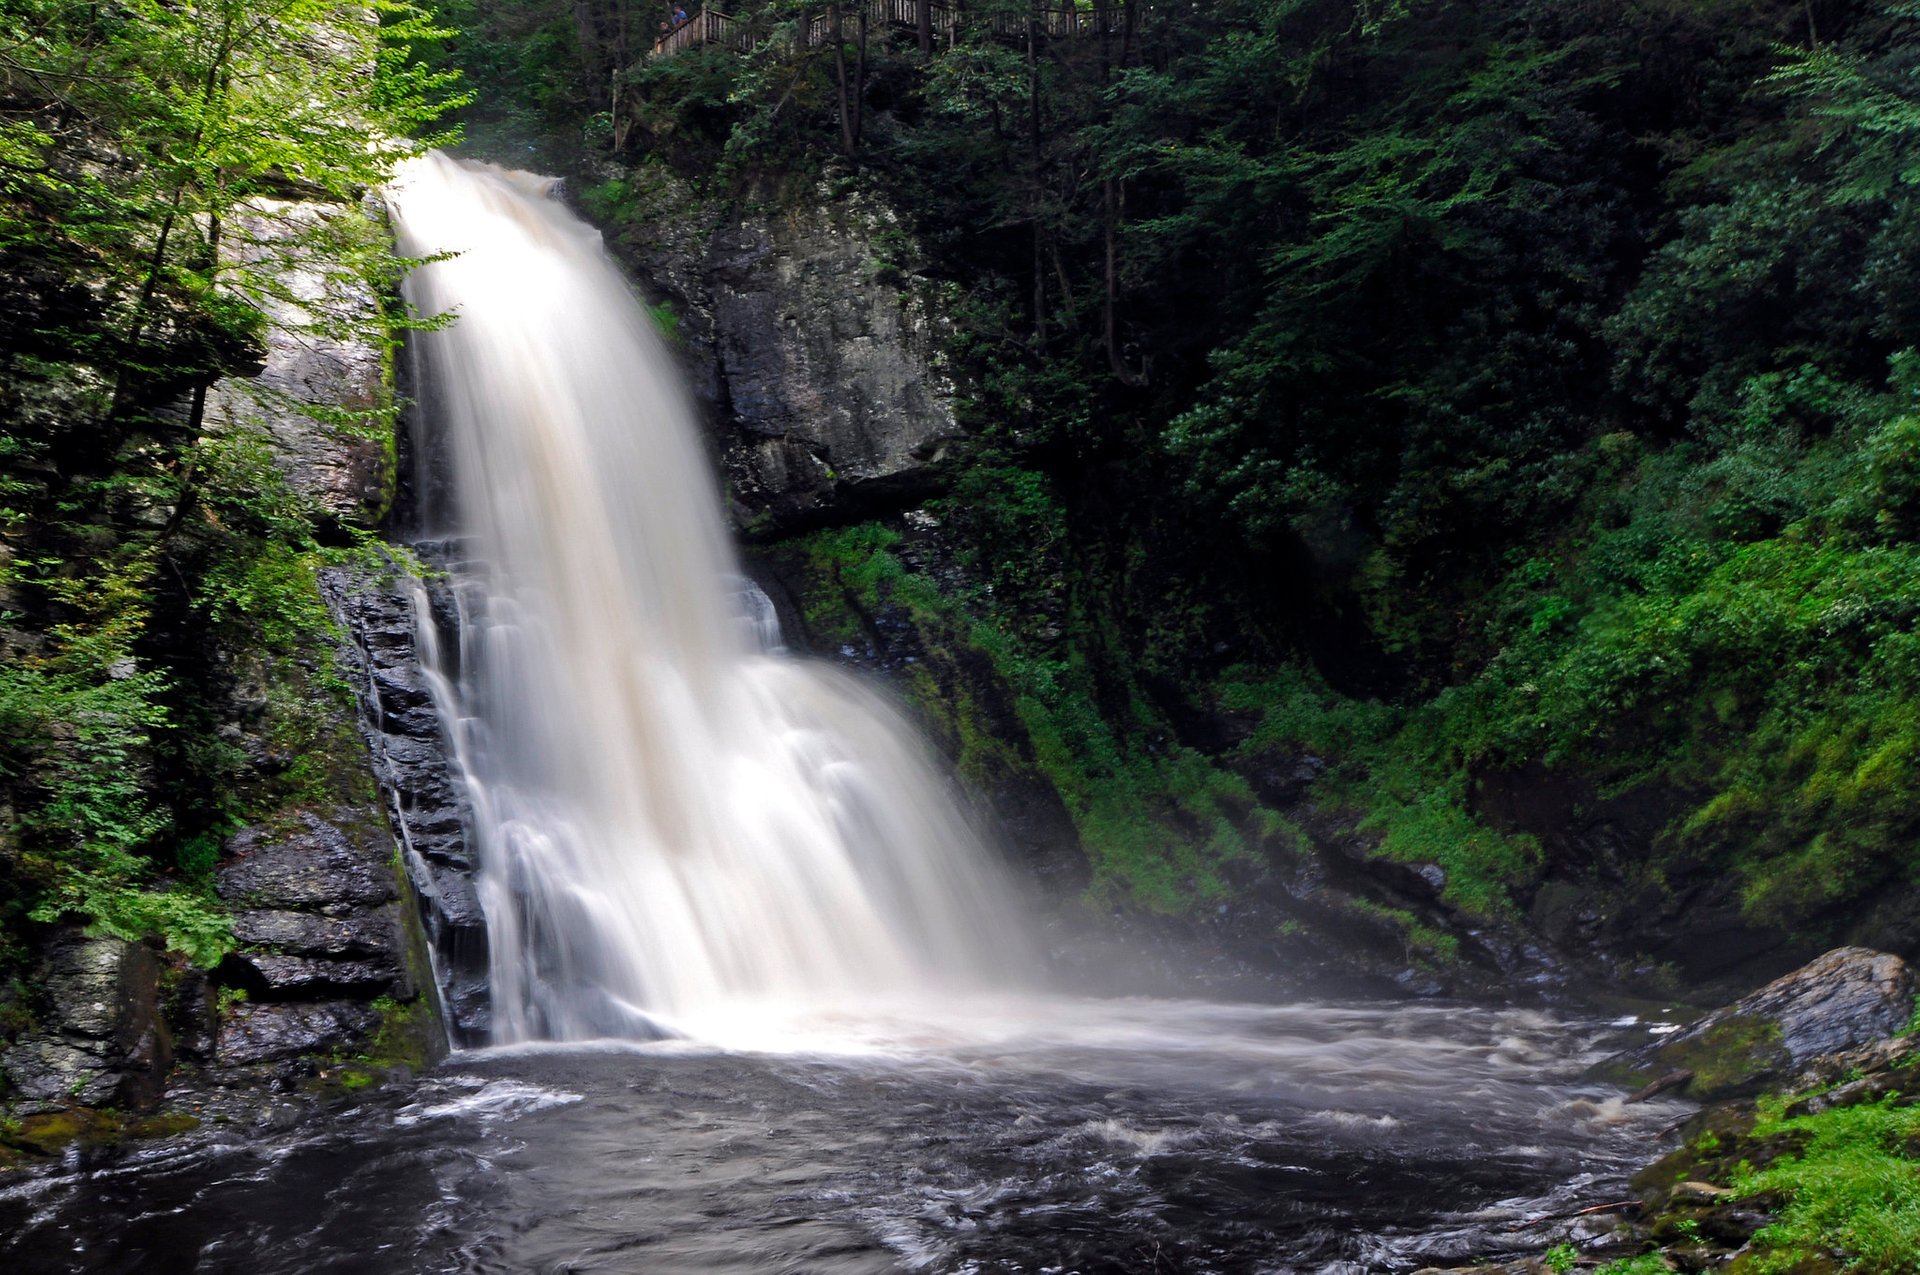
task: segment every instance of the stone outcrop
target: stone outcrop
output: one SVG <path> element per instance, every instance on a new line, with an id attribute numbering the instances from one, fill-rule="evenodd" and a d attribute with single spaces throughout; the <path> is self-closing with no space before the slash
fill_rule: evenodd
<path id="1" fill-rule="evenodd" d="M 34 1104 L 76 1102 L 91 1106 L 115 1105 L 133 1110 L 147 1110 L 159 1099 L 172 1058 L 173 1042 L 159 1010 L 161 962 L 153 947 L 109 937 L 90 938 L 76 930 L 63 930 L 45 949 L 35 979 L 46 1009 L 41 1025 L 15 1042 L 0 1058 L 12 1099 Z"/>
<path id="2" fill-rule="evenodd" d="M 394 481 L 393 450 L 380 435 L 375 415 L 390 403 L 385 348 L 355 333 L 379 328 L 379 302 L 365 278 L 342 266 L 328 244 L 359 232 L 366 215 L 360 208 L 320 202 L 261 200 L 226 235 L 228 257 L 241 267 L 272 260 L 275 290 L 259 303 L 268 318 L 264 365 L 256 376 L 224 378 L 207 392 L 204 428 L 216 437 L 246 426 L 258 429 L 273 447 L 275 459 L 296 491 L 315 501 L 328 519 L 358 526 L 376 526 L 391 500 Z"/>
<path id="3" fill-rule="evenodd" d="M 803 195 L 724 208 L 701 200 L 679 179 L 654 166 L 623 177 L 640 204 L 615 245 L 672 307 L 697 393 L 720 424 L 721 461 L 735 518 L 750 531 L 781 531 L 919 491 L 961 432 L 954 415 L 954 393 L 935 285 L 912 271 L 916 246 L 890 210 L 858 192 L 840 192 L 827 180 Z"/>
<path id="4" fill-rule="evenodd" d="M 1691 1098 L 1704 1099 L 1752 1093 L 1791 1076 L 1820 1056 L 1863 1047 L 1888 1038 L 1904 1026 L 1915 1012 L 1915 975 L 1900 957 L 1853 946 L 1834 950 L 1662 1040 L 1604 1063 L 1599 1074 L 1637 1085 L 1664 1078 Z"/>
<path id="5" fill-rule="evenodd" d="M 383 825 L 363 811 L 344 811 L 328 819 L 307 811 L 289 832 L 252 827 L 230 841 L 215 880 L 219 895 L 233 908 L 235 934 L 241 945 L 223 961 L 216 975 L 225 986 L 243 991 L 249 999 L 221 1023 L 212 1061 L 221 1066 L 245 1065 L 307 1051 L 317 1022 L 369 1029 L 373 1015 L 367 1004 L 381 995 L 410 1000 L 418 991 L 407 971 L 405 933 L 398 911 L 391 836 Z M 316 1018 L 322 1002 L 351 997 L 356 1013 L 332 1010 Z"/>
<path id="6" fill-rule="evenodd" d="M 322 592 L 349 639 L 344 657 L 352 670 L 361 707 L 359 721 L 393 825 L 400 835 L 402 860 L 437 960 L 448 1030 L 458 1043 L 484 1042 L 490 1025 L 486 932 L 467 837 L 469 822 L 466 794 L 446 754 L 442 728 L 420 649 L 416 617 L 421 610 L 440 636 L 442 650 L 457 651 L 458 613 L 445 580 L 416 581 L 397 570 L 386 578 L 347 568 L 333 568 L 322 574 Z M 447 546 L 426 546 L 429 552 L 446 553 Z"/>

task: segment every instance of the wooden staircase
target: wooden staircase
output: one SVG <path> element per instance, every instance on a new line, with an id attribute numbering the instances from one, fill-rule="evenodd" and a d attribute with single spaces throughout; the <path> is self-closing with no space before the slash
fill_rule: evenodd
<path id="1" fill-rule="evenodd" d="M 841 6 L 839 18 L 842 29 L 864 12 L 869 24 L 882 30 L 918 32 L 921 6 L 928 8 L 930 29 L 936 41 L 952 44 L 963 24 L 972 21 L 960 5 L 932 0 L 866 0 L 865 5 L 857 2 Z M 706 6 L 653 42 L 651 57 L 669 56 L 690 48 L 713 45 L 744 53 L 770 36 L 753 22 Z M 1035 33 L 1059 39 L 1099 33 L 1103 19 L 1109 33 L 1119 33 L 1123 8 L 1118 2 L 1103 11 L 1076 7 L 1042 7 L 1032 14 L 996 13 L 983 20 L 994 35 L 1013 39 L 1027 36 L 1031 24 Z M 800 48 L 827 46 L 834 38 L 833 14 L 823 13 L 805 19 L 794 38 Z"/>

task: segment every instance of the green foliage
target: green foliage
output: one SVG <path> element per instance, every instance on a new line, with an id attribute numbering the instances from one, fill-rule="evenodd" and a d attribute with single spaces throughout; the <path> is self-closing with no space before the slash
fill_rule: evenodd
<path id="1" fill-rule="evenodd" d="M 249 201 L 282 195 L 290 186 L 346 201 L 384 178 L 407 145 L 369 145 L 370 130 L 404 138 L 460 99 L 449 95 L 450 77 L 417 66 L 412 44 L 442 36 L 419 7 L 382 3 L 380 28 L 345 15 L 332 0 L 207 0 L 183 6 L 132 0 L 106 13 L 75 0 L 26 0 L 0 16 L 0 47 L 14 51 L 0 65 L 0 151 L 13 159 L 0 167 L 0 252 L 25 253 L 87 271 L 96 284 L 84 321 L 32 332 L 35 347 L 66 357 L 116 366 L 118 408 L 136 377 L 201 379 L 258 331 L 257 294 L 273 290 L 280 253 L 221 253 L 218 237 Z M 114 153 L 122 163 L 88 163 L 86 155 Z M 182 342 L 181 326 L 199 335 Z"/>
<path id="2" fill-rule="evenodd" d="M 0 780 L 28 796 L 11 834 L 19 839 L 12 855 L 0 855 L 0 869 L 27 882 L 26 917 L 42 922 L 76 914 L 106 933 L 130 939 L 158 933 L 173 948 L 206 965 L 216 961 L 231 941 L 218 908 L 201 886 L 147 889 L 147 858 L 171 829 L 171 817 L 153 798 L 151 773 L 153 736 L 169 724 L 167 678 L 141 661 L 133 646 L 147 619 L 140 584 L 152 564 L 152 555 L 137 553 L 92 575 L 68 571 L 55 559 L 15 567 L 22 583 L 35 582 L 73 610 L 73 618 L 52 628 L 37 653 L 0 667 Z"/>
<path id="3" fill-rule="evenodd" d="M 1671 1269 L 1663 1257 L 1656 1252 L 1633 1257 L 1617 1259 L 1605 1263 L 1595 1269 L 1594 1275 L 1666 1275 Z"/>
<path id="4" fill-rule="evenodd" d="M 941 510 L 965 525 L 1020 531 L 1024 539 L 1012 543 L 966 538 L 983 582 L 977 594 L 945 596 L 926 576 L 905 570 L 896 554 L 901 535 L 877 523 L 813 534 L 801 542 L 816 588 L 803 599 L 804 618 L 815 640 L 858 647 L 867 642 L 865 627 L 884 607 L 902 608 L 932 648 L 928 662 L 943 670 L 938 678 L 921 670 L 906 684 L 918 710 L 954 743 L 961 772 L 976 783 L 1031 766 L 1050 783 L 1066 807 L 1094 868 L 1090 894 L 1094 903 L 1128 903 L 1178 913 L 1228 897 L 1223 866 L 1248 854 L 1256 803 L 1243 778 L 1169 739 L 1164 722 L 1135 688 L 1120 719 L 1100 708 L 1102 672 L 1084 645 L 1060 643 L 1058 630 L 1014 618 L 1038 597 L 1064 605 L 1064 567 L 1039 529 L 1058 526 L 1059 511 L 1034 474 L 1010 469 L 984 469 L 971 476 Z M 982 655 L 1008 696 L 1023 739 L 1010 749 L 980 717 L 981 709 L 957 667 Z M 1279 835 L 1286 830 L 1276 823 L 1259 831 Z"/>
<path id="5" fill-rule="evenodd" d="M 1377 834 L 1376 854 L 1402 862 L 1437 864 L 1448 874 L 1443 897 L 1462 910 L 1488 919 L 1512 914 L 1512 892 L 1532 879 L 1539 851 L 1529 838 L 1495 832 L 1467 813 L 1467 770 L 1445 736 L 1446 723 L 1380 704 L 1341 697 L 1310 672 L 1294 666 L 1268 673 L 1244 665 L 1227 669 L 1212 690 L 1221 709 L 1254 717 L 1254 727 L 1236 751 L 1249 760 L 1274 752 L 1332 759 L 1333 765 L 1317 786 L 1326 798 L 1356 810 L 1361 830 Z"/>
<path id="6" fill-rule="evenodd" d="M 5 322 L 0 543 L 8 657 L 0 672 L 0 791 L 15 819 L 0 835 L 0 930 L 30 921 L 77 921 L 128 939 L 156 935 L 197 963 L 213 964 L 233 941 L 210 886 L 220 836 L 294 790 L 318 791 L 344 688 L 316 655 L 331 632 L 313 585 L 326 520 L 289 490 L 265 433 L 244 419 L 202 436 L 205 386 L 253 359 L 271 307 L 291 333 L 386 342 L 392 315 L 312 297 L 389 290 L 396 268 L 382 229 L 350 208 L 419 143 L 421 128 L 458 102 L 449 73 L 424 67 L 415 51 L 446 35 L 419 6 L 380 0 L 378 25 L 327 0 L 206 0 L 185 4 L 25 0 L 0 12 L 0 263 L 24 292 Z M 214 732 L 214 706 L 241 676 L 258 680 L 275 775 L 263 783 Z M 366 410 L 314 409 L 316 430 L 391 440 L 391 404 Z M 339 216 L 314 216 L 288 195 L 345 204 Z"/>
<path id="7" fill-rule="evenodd" d="M 1762 1120 L 1754 1129 L 1754 1136 L 1799 1135 L 1804 1149 L 1738 1175 L 1734 1185 L 1742 1194 L 1779 1193 L 1787 1203 L 1776 1211 L 1779 1220 L 1755 1235 L 1756 1271 L 1787 1271 L 1801 1260 L 1837 1252 L 1843 1270 L 1881 1273 L 1912 1272 L 1920 1249 L 1920 1164 L 1909 1152 L 1920 1137 L 1920 1108 L 1893 1100 L 1836 1108 L 1815 1115 Z"/>
<path id="8" fill-rule="evenodd" d="M 1571 1244 L 1558 1244 L 1548 1249 L 1542 1256 L 1542 1261 L 1554 1275 L 1566 1275 L 1578 1262 L 1578 1252 Z"/>

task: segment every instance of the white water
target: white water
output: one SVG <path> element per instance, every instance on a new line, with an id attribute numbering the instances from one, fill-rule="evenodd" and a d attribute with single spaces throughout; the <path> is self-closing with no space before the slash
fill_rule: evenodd
<path id="1" fill-rule="evenodd" d="M 882 702 L 834 669 L 781 655 L 769 606 L 735 563 L 691 409 L 671 357 L 593 231 L 549 196 L 549 179 L 434 155 L 410 163 L 388 195 L 403 250 L 414 257 L 455 254 L 412 271 L 405 292 L 420 314 L 454 314 L 452 324 L 418 338 L 428 419 L 452 453 L 453 522 L 476 560 L 460 667 L 458 753 L 472 797 L 488 925 L 495 1041 L 572 1040 L 752 1021 L 766 1009 L 910 1002 L 989 983 L 1020 957 L 993 866 L 908 727 Z"/>

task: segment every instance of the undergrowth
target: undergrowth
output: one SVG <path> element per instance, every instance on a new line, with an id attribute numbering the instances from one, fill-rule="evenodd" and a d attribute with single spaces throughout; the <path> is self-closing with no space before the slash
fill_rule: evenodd
<path id="1" fill-rule="evenodd" d="M 1920 1269 L 1920 1158 L 1920 1107 L 1904 1105 L 1897 1099 L 1832 1109 L 1812 1115 L 1783 1118 L 1776 1110 L 1754 1127 L 1754 1136 L 1794 1135 L 1804 1140 L 1804 1149 L 1757 1169 L 1745 1167 L 1732 1184 L 1743 1196 L 1778 1192 L 1786 1201 L 1777 1211 L 1778 1220 L 1755 1235 L 1754 1243 L 1761 1255 L 1753 1268 L 1762 1274 L 1792 1270 L 1801 1261 L 1837 1252 L 1842 1255 L 1842 1269 L 1867 1275 L 1907 1275 Z"/>
<path id="2" fill-rule="evenodd" d="M 901 534 L 876 523 L 808 535 L 801 543 L 815 586 L 803 601 L 806 623 L 818 639 L 856 646 L 866 640 L 861 620 L 889 607 L 905 610 L 928 647 L 928 662 L 952 671 L 967 653 L 984 657 L 1010 697 L 1024 740 L 1024 756 L 996 737 L 963 677 L 937 677 L 923 667 L 910 670 L 903 684 L 919 713 L 952 742 L 961 774 L 980 785 L 1002 770 L 1030 765 L 1046 778 L 1064 802 L 1093 868 L 1088 901 L 1098 904 L 1131 903 L 1166 912 L 1183 912 L 1230 896 L 1224 866 L 1250 854 L 1249 838 L 1282 831 L 1271 812 L 1261 812 L 1244 779 L 1173 740 L 1137 691 L 1117 718 L 1099 708 L 1098 672 L 1086 645 L 1048 640 L 989 588 L 977 586 L 967 596 L 948 597 L 925 575 L 906 570 L 897 555 Z M 1053 588 L 1054 575 L 1035 554 L 1025 553 L 1011 566 L 1038 587 Z"/>

